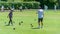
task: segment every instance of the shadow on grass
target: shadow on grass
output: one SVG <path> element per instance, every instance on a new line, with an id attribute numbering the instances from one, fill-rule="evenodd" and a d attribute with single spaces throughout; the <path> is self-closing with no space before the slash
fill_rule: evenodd
<path id="1" fill-rule="evenodd" d="M 34 29 L 41 29 L 39 28 L 31 28 Z"/>

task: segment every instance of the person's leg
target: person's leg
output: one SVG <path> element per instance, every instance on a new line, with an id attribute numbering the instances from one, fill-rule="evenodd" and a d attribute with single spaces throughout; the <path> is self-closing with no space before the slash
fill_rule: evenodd
<path id="1" fill-rule="evenodd" d="M 40 28 L 40 18 L 38 18 L 38 28 Z"/>
<path id="2" fill-rule="evenodd" d="M 13 26 L 12 19 L 13 18 L 10 18 L 10 21 Z"/>
<path id="3" fill-rule="evenodd" d="M 43 28 L 43 18 L 41 18 L 41 28 Z"/>

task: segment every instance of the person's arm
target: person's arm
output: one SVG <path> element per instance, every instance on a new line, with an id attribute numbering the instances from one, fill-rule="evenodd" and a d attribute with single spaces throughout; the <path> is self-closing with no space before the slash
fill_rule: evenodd
<path id="1" fill-rule="evenodd" d="M 9 12 L 9 13 L 7 17 L 8 18 L 10 13 L 10 9 Z"/>
<path id="2" fill-rule="evenodd" d="M 7 17 L 8 18 L 10 13 L 9 13 Z"/>

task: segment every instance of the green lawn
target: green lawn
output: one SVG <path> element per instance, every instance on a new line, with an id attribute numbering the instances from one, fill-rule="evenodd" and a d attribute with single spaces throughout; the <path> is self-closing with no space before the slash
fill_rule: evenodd
<path id="1" fill-rule="evenodd" d="M 50 10 L 44 11 L 44 28 L 40 29 L 32 29 L 30 25 L 31 24 L 33 24 L 34 28 L 36 28 L 38 26 L 37 19 L 38 21 L 36 11 L 38 10 L 23 10 L 23 12 L 18 11 L 20 10 L 15 10 L 15 12 L 13 12 L 13 20 L 14 26 L 6 26 L 4 25 L 8 24 L 9 18 L 8 20 L 7 16 L 9 12 L 0 12 L 0 34 L 60 34 L 60 10 L 54 11 L 55 10 Z M 19 26 L 19 22 L 21 22 L 22 21 L 24 22 L 20 25 Z M 13 28 L 16 28 L 14 31 Z M 36 18 L 36 22 L 35 20 Z M 14 24 L 14 22 L 15 22 L 15 23 Z"/>

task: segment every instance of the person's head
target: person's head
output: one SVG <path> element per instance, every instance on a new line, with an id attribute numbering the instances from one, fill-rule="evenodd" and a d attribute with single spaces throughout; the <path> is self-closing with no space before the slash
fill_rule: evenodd
<path id="1" fill-rule="evenodd" d="M 43 10 L 40 6 L 39 11 L 39 12 L 43 12 Z"/>

